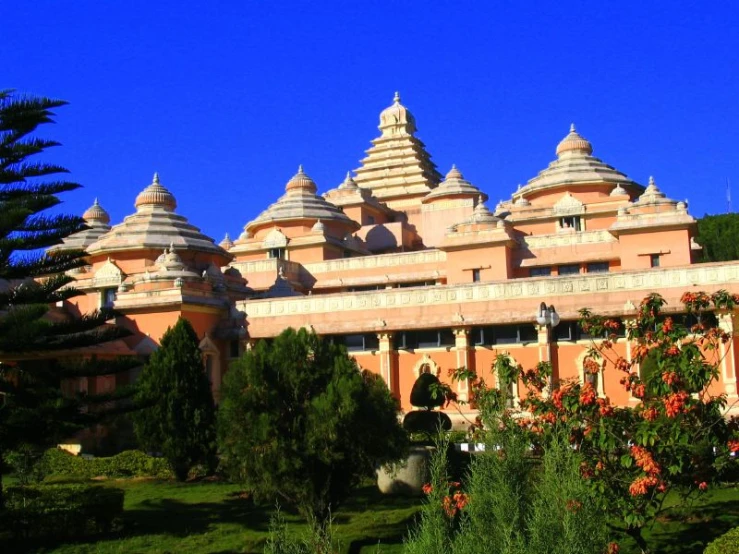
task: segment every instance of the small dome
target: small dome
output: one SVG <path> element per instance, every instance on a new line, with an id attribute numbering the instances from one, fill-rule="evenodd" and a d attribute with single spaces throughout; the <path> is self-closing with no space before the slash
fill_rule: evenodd
<path id="1" fill-rule="evenodd" d="M 483 201 L 487 199 L 487 195 L 483 193 L 475 186 L 464 178 L 461 172 L 457 169 L 456 165 L 452 165 L 452 167 L 438 187 L 431 191 L 422 201 L 426 203 L 432 200 L 446 197 L 465 196 L 475 198 L 482 197 Z"/>
<path id="2" fill-rule="evenodd" d="M 137 210 L 144 206 L 158 207 L 168 211 L 174 211 L 177 205 L 174 197 L 165 187 L 160 184 L 158 173 L 155 173 L 151 184 L 142 191 L 137 197 L 135 201 L 135 206 Z"/>
<path id="3" fill-rule="evenodd" d="M 491 213 L 483 201 L 481 199 L 478 203 L 473 212 L 470 222 L 478 224 L 483 223 L 497 223 L 500 219 Z"/>
<path id="4" fill-rule="evenodd" d="M 343 182 L 339 185 L 338 189 L 346 190 L 347 189 L 357 189 L 359 188 L 356 183 L 351 176 L 351 172 L 347 172 L 346 176 Z"/>
<path id="5" fill-rule="evenodd" d="M 288 182 L 285 190 L 289 193 L 301 193 L 306 192 L 311 194 L 315 194 L 317 190 L 316 184 L 308 175 L 304 173 L 302 165 L 300 165 L 297 172 Z"/>
<path id="6" fill-rule="evenodd" d="M 325 227 L 321 220 L 320 219 L 315 222 L 312 228 L 312 232 L 317 233 L 324 233 L 325 231 Z"/>
<path id="7" fill-rule="evenodd" d="M 659 203 L 663 202 L 667 200 L 665 194 L 659 189 L 654 180 L 653 175 L 649 177 L 648 185 L 641 196 L 638 199 L 638 203 L 642 204 L 649 203 Z"/>
<path id="8" fill-rule="evenodd" d="M 557 145 L 556 152 L 557 156 L 559 157 L 566 152 L 580 152 L 590 156 L 593 151 L 591 143 L 577 133 L 574 123 L 571 125 L 569 134 Z"/>
<path id="9" fill-rule="evenodd" d="M 521 196 L 513 202 L 513 205 L 518 206 L 522 206 L 526 207 L 531 205 L 530 201 L 525 198 L 525 197 Z"/>
<path id="10" fill-rule="evenodd" d="M 414 116 L 400 102 L 400 94 L 396 92 L 393 99 L 393 104 L 381 112 L 379 129 L 386 135 L 398 134 L 402 130 L 409 134 L 413 134 L 417 130 Z"/>
<path id="11" fill-rule="evenodd" d="M 226 233 L 223 239 L 219 244 L 220 247 L 226 250 L 228 250 L 234 246 L 234 244 L 230 237 L 229 233 Z"/>
<path id="12" fill-rule="evenodd" d="M 82 216 L 86 223 L 108 225 L 110 222 L 110 217 L 106 210 L 103 209 L 98 202 L 98 198 L 95 198 L 93 205 L 84 212 Z"/>
<path id="13" fill-rule="evenodd" d="M 609 196 L 621 196 L 628 195 L 628 192 L 624 189 L 620 183 L 618 183 L 611 192 Z"/>

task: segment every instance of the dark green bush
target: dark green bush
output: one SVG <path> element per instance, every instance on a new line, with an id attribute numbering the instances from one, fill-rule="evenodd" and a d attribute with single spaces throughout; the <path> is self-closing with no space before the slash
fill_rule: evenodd
<path id="1" fill-rule="evenodd" d="M 708 545 L 704 551 L 704 554 L 722 554 L 735 553 L 739 552 L 739 527 L 735 527 L 723 535 L 719 537 L 710 543 Z"/>
<path id="2" fill-rule="evenodd" d="M 114 521 L 123 512 L 124 490 L 103 486 L 74 484 L 72 485 L 40 485 L 24 487 L 9 487 L 5 493 L 5 509 L 2 520 L 3 525 L 15 538 L 52 538 L 77 537 L 109 531 L 113 525 Z"/>
<path id="3" fill-rule="evenodd" d="M 445 400 L 439 389 L 440 385 L 440 381 L 435 375 L 428 373 L 422 373 L 415 382 L 412 388 L 410 396 L 410 402 L 412 406 L 429 410 L 440 407 L 444 404 Z"/>
<path id="4" fill-rule="evenodd" d="M 151 457 L 140 451 L 134 450 L 125 451 L 112 457 L 87 459 L 72 455 L 60 449 L 50 449 L 45 453 L 41 463 L 46 477 L 90 478 L 99 477 L 119 478 L 136 477 L 147 477 L 170 478 L 171 474 L 167 460 L 160 458 Z"/>
<path id="5" fill-rule="evenodd" d="M 403 420 L 403 428 L 410 433 L 422 433 L 428 435 L 435 435 L 440 429 L 444 431 L 449 431 L 452 426 L 451 420 L 447 414 L 437 411 L 420 410 L 408 412 Z"/>

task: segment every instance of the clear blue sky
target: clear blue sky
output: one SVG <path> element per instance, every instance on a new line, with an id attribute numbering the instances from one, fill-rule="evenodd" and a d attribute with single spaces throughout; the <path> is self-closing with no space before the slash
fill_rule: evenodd
<path id="1" fill-rule="evenodd" d="M 179 201 L 178 211 L 219 241 L 226 231 L 237 237 L 244 225 L 278 197 L 301 162 L 323 192 L 339 184 L 347 170 L 355 168 L 377 133 L 378 113 L 389 104 L 396 89 L 417 120 L 420 135 L 443 174 L 456 162 L 467 178 L 489 194 L 493 206 L 553 160 L 555 147 L 573 121 L 594 146 L 594 154 L 642 183 L 652 174 L 669 197 L 689 200 L 693 215 L 726 212 L 726 177 L 733 183 L 734 206 L 739 208 L 739 5 L 736 1 L 506 2 L 305 2 L 36 0 L 0 3 L 3 52 L 0 87 L 65 99 L 71 104 L 58 112 L 58 124 L 43 133 L 64 143 L 46 159 L 64 164 L 85 189 L 63 195 L 65 212 L 81 213 L 97 196 L 116 222 L 134 211 L 132 202 L 156 170 Z"/>

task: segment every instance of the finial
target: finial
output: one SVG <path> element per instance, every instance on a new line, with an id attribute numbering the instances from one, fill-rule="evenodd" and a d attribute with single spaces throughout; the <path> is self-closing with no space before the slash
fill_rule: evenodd
<path id="1" fill-rule="evenodd" d="M 393 102 L 397 104 L 398 103 L 400 103 L 400 97 L 399 92 L 396 91 L 394 95 Z"/>
<path id="2" fill-rule="evenodd" d="M 226 232 L 223 240 L 226 241 L 231 241 L 230 236 L 228 232 Z"/>
<path id="3" fill-rule="evenodd" d="M 346 181 L 352 180 L 351 173 L 351 171 L 347 171 L 346 175 L 345 180 Z"/>
<path id="4" fill-rule="evenodd" d="M 574 133 L 576 132 L 576 128 L 574 123 L 571 123 L 570 128 L 570 133 Z"/>
<path id="5" fill-rule="evenodd" d="M 158 172 L 155 172 L 153 178 L 153 183 L 158 184 L 159 184 L 159 177 Z"/>
<path id="6" fill-rule="evenodd" d="M 96 197 L 94 200 L 93 206 L 99 206 L 98 198 Z"/>
<path id="7" fill-rule="evenodd" d="M 452 164 L 452 168 L 450 169 L 455 170 L 457 169 L 457 168 L 456 164 Z"/>
<path id="8" fill-rule="evenodd" d="M 304 174 L 304 172 L 302 164 L 300 164 L 298 170 L 298 174 Z"/>
<path id="9" fill-rule="evenodd" d="M 655 181 L 653 176 L 649 176 L 648 185 L 651 186 L 655 186 Z"/>
<path id="10" fill-rule="evenodd" d="M 174 252 L 175 248 L 174 247 L 173 241 L 171 241 L 169 246 L 170 252 Z"/>

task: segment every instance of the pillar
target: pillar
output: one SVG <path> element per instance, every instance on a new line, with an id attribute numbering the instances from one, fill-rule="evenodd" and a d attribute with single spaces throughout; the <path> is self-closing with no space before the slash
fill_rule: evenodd
<path id="1" fill-rule="evenodd" d="M 470 335 L 470 327 L 457 327 L 452 329 L 455 337 L 456 363 L 458 368 L 463 368 L 470 369 L 471 363 L 471 354 L 469 337 Z M 457 382 L 457 392 L 458 400 L 462 402 L 467 402 L 469 393 L 468 380 L 464 379 Z"/>
<path id="2" fill-rule="evenodd" d="M 727 343 L 721 343 L 719 348 L 721 376 L 728 399 L 736 401 L 737 397 L 736 360 L 736 355 L 734 347 L 734 342 L 739 334 L 739 329 L 736 320 L 736 313 L 732 310 L 717 310 L 716 314 L 719 326 L 721 330 L 729 335 L 730 339 Z M 731 400 L 728 404 L 732 404 Z"/>
<path id="3" fill-rule="evenodd" d="M 547 362 L 551 364 L 552 368 L 552 375 L 550 376 L 548 386 L 542 391 L 542 395 L 545 399 L 549 395 L 555 375 L 555 370 L 552 358 L 551 333 L 551 329 L 549 325 L 536 324 L 539 360 L 539 362 Z"/>
<path id="4" fill-rule="evenodd" d="M 383 331 L 377 334 L 379 343 L 380 369 L 381 375 L 385 381 L 391 393 L 397 398 L 399 398 L 399 384 L 397 381 L 397 372 L 393 362 L 393 343 L 394 333 Z"/>

